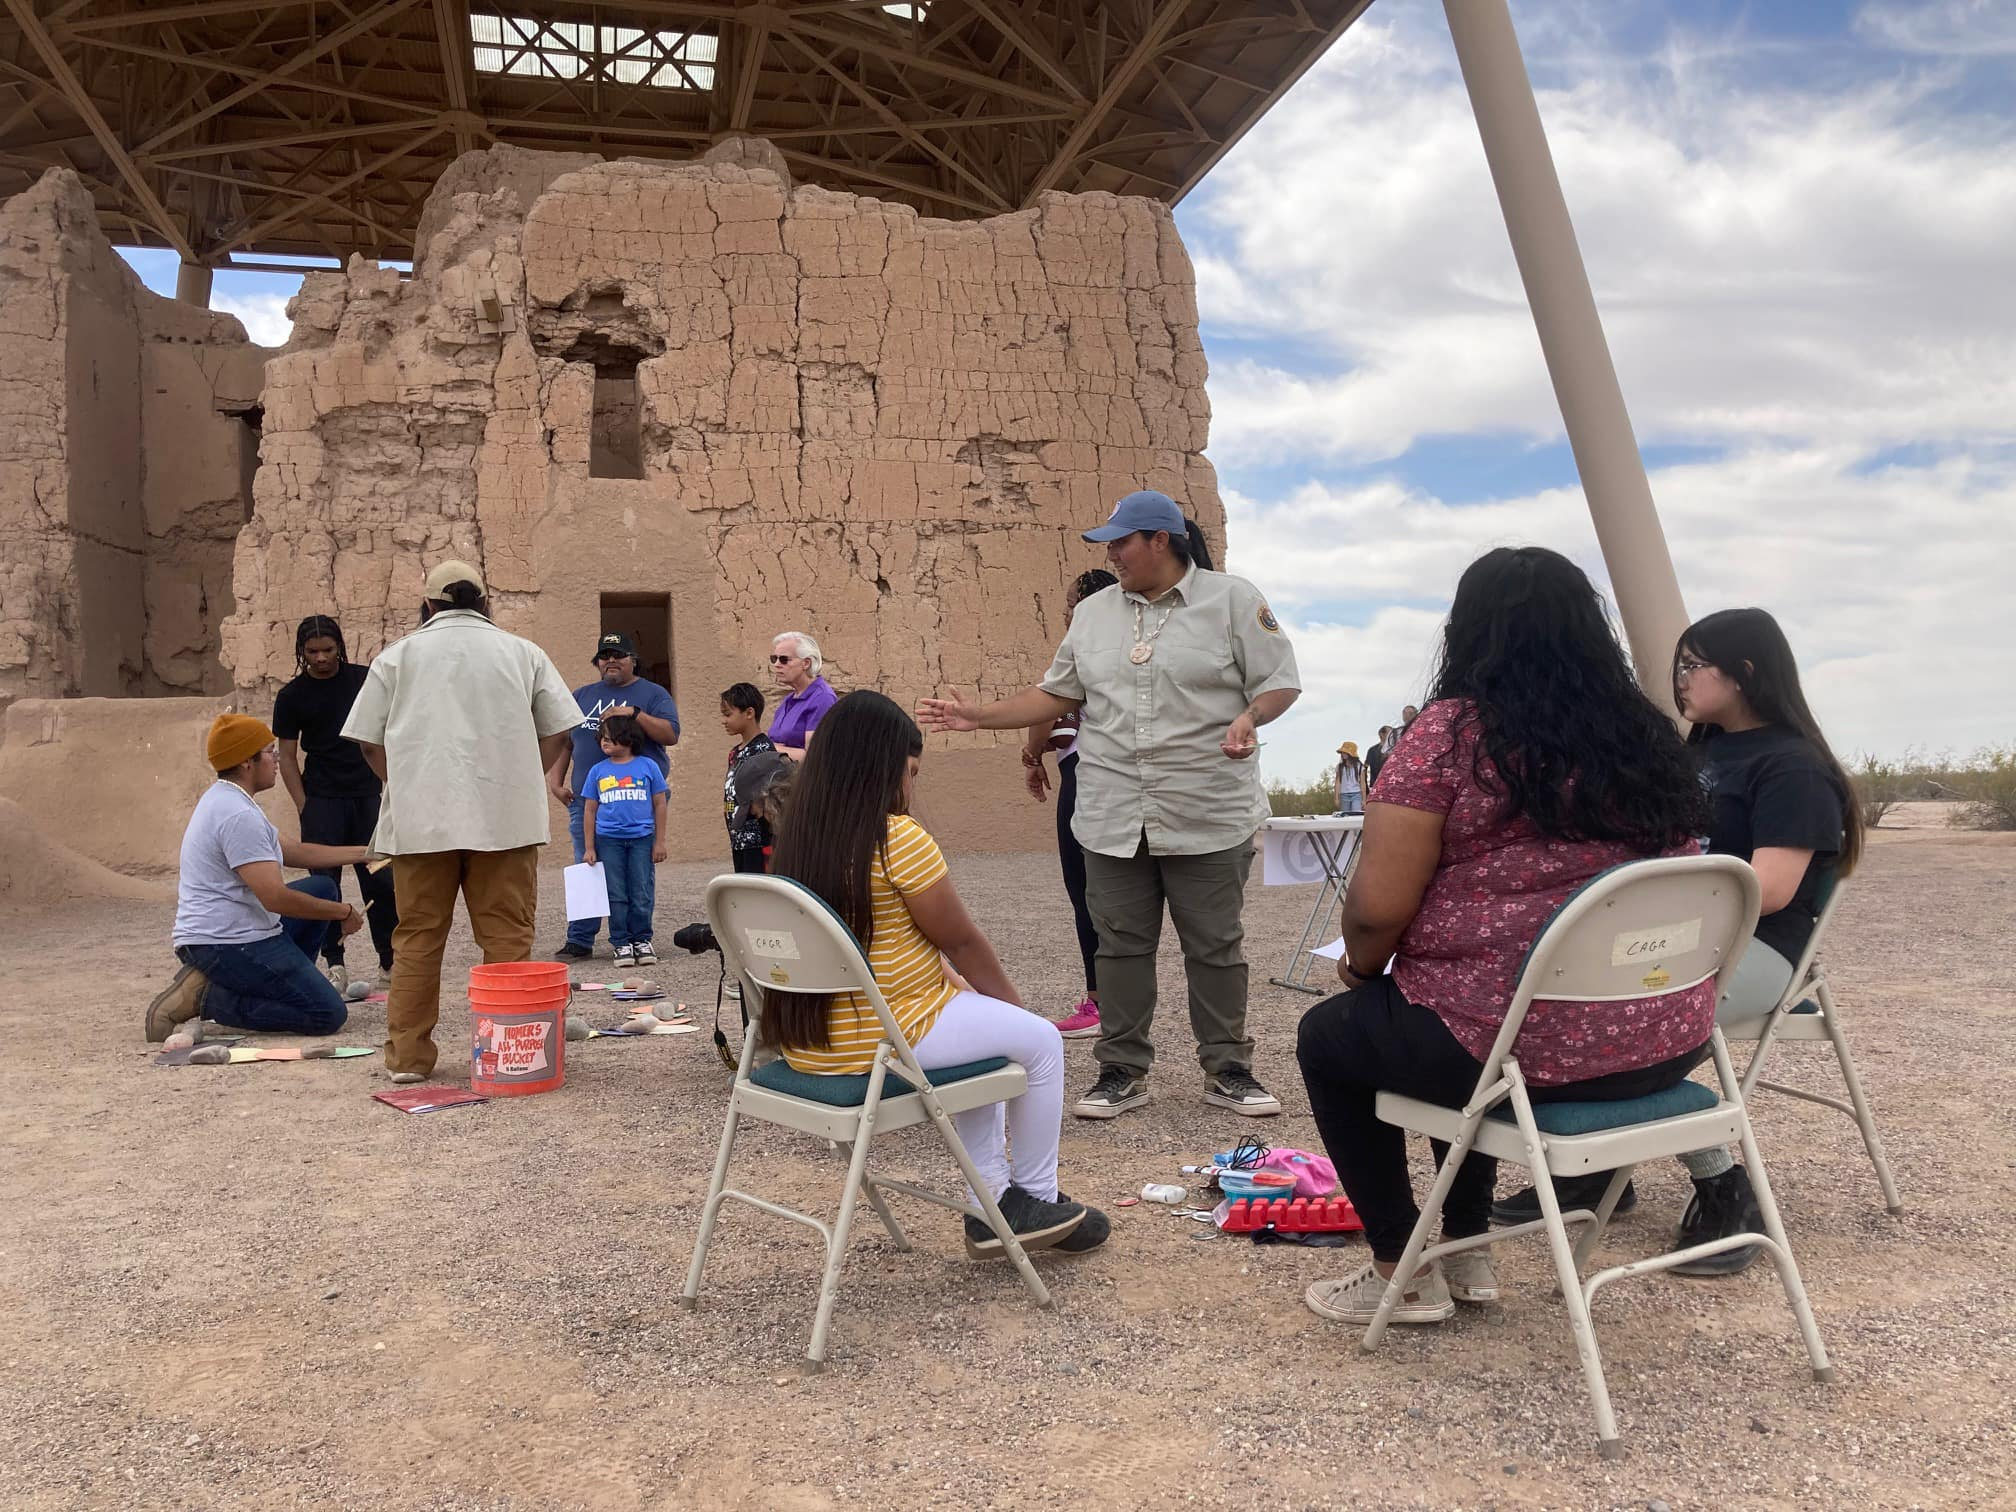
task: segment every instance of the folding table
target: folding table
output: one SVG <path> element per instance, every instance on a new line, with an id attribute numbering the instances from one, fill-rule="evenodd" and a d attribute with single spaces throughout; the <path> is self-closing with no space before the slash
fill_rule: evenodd
<path id="1" fill-rule="evenodd" d="M 1316 995 L 1340 989 L 1333 981 L 1313 986 L 1308 979 L 1317 962 L 1335 970 L 1328 958 L 1312 955 L 1313 948 L 1325 942 L 1356 860 L 1358 837 L 1364 823 L 1362 815 L 1272 817 L 1263 824 L 1263 885 L 1293 885 L 1316 881 L 1322 884 L 1283 974 L 1269 979 L 1272 984 Z"/>

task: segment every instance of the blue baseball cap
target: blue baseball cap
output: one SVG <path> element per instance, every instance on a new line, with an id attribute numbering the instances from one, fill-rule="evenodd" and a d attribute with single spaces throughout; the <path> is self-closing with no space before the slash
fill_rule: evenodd
<path id="1" fill-rule="evenodd" d="M 1141 490 L 1129 494 L 1119 500 L 1106 524 L 1083 533 L 1083 540 L 1096 543 L 1110 542 L 1132 533 L 1165 531 L 1175 536 L 1185 536 L 1187 528 L 1181 508 L 1167 495 L 1155 490 Z"/>

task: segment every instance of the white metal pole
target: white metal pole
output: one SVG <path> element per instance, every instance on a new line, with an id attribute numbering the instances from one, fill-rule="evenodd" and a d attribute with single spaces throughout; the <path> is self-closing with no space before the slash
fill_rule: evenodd
<path id="1" fill-rule="evenodd" d="M 1670 668 L 1674 646 L 1688 618 L 1506 0 L 1444 0 L 1444 8 L 1508 232 L 1641 684 L 1655 701 L 1672 712 Z"/>

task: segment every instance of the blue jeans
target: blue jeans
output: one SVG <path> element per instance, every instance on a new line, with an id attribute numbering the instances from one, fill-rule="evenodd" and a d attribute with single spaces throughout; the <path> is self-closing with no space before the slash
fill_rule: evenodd
<path id="1" fill-rule="evenodd" d="M 578 794 L 568 806 L 568 824 L 574 860 L 577 864 L 584 860 L 584 819 L 585 799 Z M 569 920 L 567 927 L 566 942 L 585 948 L 592 947 L 601 927 L 600 919 Z M 612 942 L 615 935 L 612 926 Z"/>
<path id="2" fill-rule="evenodd" d="M 603 864 L 611 912 L 609 917 L 611 946 L 634 945 L 652 940 L 655 905 L 655 867 L 651 857 L 655 842 L 653 836 L 625 837 L 597 835 L 596 844 L 598 860 Z"/>
<path id="3" fill-rule="evenodd" d="M 192 944 L 177 948 L 176 957 L 200 972 L 210 981 L 202 1003 L 203 1016 L 220 1024 L 257 1032 L 327 1035 L 337 1032 L 348 1018 L 343 997 L 316 968 L 315 959 L 329 934 L 339 928 L 335 920 L 283 918 L 281 934 L 246 944 Z M 338 885 L 325 876 L 311 876 L 290 884 L 291 890 L 329 901 L 339 899 Z"/>

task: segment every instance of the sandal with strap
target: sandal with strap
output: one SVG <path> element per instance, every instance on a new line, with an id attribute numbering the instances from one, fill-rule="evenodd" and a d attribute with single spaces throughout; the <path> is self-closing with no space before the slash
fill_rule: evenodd
<path id="1" fill-rule="evenodd" d="M 1305 1292 L 1305 1300 L 1310 1309 L 1321 1317 L 1353 1325 L 1368 1325 L 1372 1323 L 1389 1282 L 1369 1265 L 1345 1279 L 1316 1282 Z M 1456 1306 L 1439 1266 L 1433 1266 L 1426 1275 L 1418 1275 L 1410 1281 L 1390 1316 L 1390 1322 L 1405 1324 L 1436 1324 L 1453 1317 Z"/>

